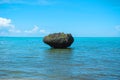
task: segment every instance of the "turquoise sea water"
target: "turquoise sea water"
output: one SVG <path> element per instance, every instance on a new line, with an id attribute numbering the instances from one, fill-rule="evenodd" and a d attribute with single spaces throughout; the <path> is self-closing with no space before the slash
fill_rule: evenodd
<path id="1" fill-rule="evenodd" d="M 75 40 L 71 47 L 67 49 L 53 49 L 51 48 L 47 45 L 42 42 L 42 38 L 33 38 L 28 37 L 24 38 L 16 37 L 0 37 L 0 80 L 120 80 L 120 38 L 75 38 Z"/>

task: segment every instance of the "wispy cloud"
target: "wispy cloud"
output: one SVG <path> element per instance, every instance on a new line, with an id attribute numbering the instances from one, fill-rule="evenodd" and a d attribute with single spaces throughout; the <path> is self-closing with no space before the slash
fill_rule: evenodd
<path id="1" fill-rule="evenodd" d="M 120 25 L 116 25 L 118 26 L 115 26 L 115 29 L 118 31 L 120 31 Z"/>
<path id="2" fill-rule="evenodd" d="M 21 33 L 21 30 L 16 29 L 14 28 L 7 30 L 11 33 Z"/>
<path id="3" fill-rule="evenodd" d="M 39 31 L 41 34 L 49 34 L 50 32 L 46 30 L 42 29 Z"/>
<path id="4" fill-rule="evenodd" d="M 7 4 L 5 3 L 10 4 L 21 4 L 34 5 L 50 5 L 55 3 L 55 1 L 49 0 L 0 0 L 0 4 Z"/>
<path id="5" fill-rule="evenodd" d="M 18 34 L 22 36 L 23 35 L 27 35 L 28 36 L 32 34 L 32 35 L 43 34 L 48 34 L 49 32 L 41 28 L 40 28 L 36 25 L 35 24 L 33 28 L 28 30 L 24 30 L 16 29 L 15 25 L 13 23 L 12 25 L 12 20 L 7 18 L 0 17 L 0 35 L 4 36 L 5 35 L 10 34 L 14 35 Z"/>
<path id="6" fill-rule="evenodd" d="M 41 31 L 40 29 L 40 33 L 46 33 L 46 31 L 42 29 Z"/>
<path id="7" fill-rule="evenodd" d="M 29 30 L 26 30 L 23 32 L 28 33 L 37 33 L 39 29 L 39 27 L 35 25 L 33 29 Z"/>
<path id="8" fill-rule="evenodd" d="M 28 34 L 34 34 L 38 33 L 39 34 L 40 33 L 45 34 L 49 33 L 45 30 L 44 29 L 40 29 L 37 25 L 34 25 L 33 29 L 29 30 L 28 30 L 23 31 Z"/>

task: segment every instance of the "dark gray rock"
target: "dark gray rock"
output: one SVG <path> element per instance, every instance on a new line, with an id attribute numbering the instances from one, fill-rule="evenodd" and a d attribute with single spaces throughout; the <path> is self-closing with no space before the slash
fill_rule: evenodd
<path id="1" fill-rule="evenodd" d="M 71 34 L 57 33 L 52 33 L 54 34 L 49 34 L 49 35 L 44 37 L 43 42 L 54 48 L 66 48 L 70 46 L 74 41 L 74 39 Z"/>

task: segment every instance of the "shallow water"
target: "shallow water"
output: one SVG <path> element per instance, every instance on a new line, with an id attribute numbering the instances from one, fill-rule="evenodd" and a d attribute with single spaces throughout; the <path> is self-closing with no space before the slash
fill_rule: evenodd
<path id="1" fill-rule="evenodd" d="M 18 37 L 17 38 L 13 37 L 0 37 L 0 80 L 120 80 L 120 38 L 75 38 L 75 40 L 71 47 L 67 49 L 53 49 L 51 48 L 47 45 L 42 42 L 42 38 Z"/>

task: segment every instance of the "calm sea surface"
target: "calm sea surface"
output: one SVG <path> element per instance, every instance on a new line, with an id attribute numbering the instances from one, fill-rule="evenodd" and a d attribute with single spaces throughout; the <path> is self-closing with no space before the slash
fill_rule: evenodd
<path id="1" fill-rule="evenodd" d="M 67 49 L 53 49 L 51 48 L 47 45 L 42 42 L 42 38 L 23 38 L 17 37 L 19 38 L 11 37 L 0 37 L 0 80 L 120 80 L 120 38 L 75 38 L 75 40 L 71 47 Z"/>

